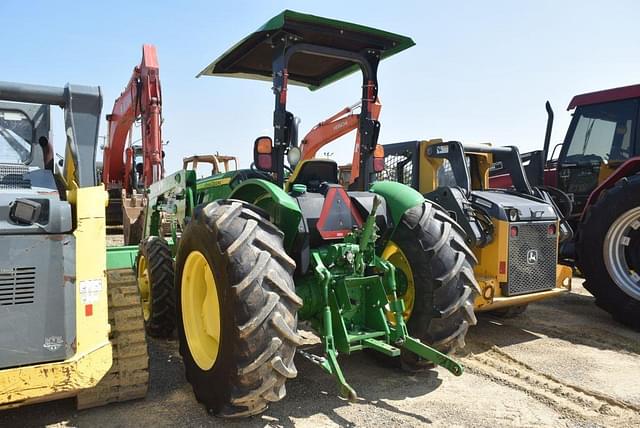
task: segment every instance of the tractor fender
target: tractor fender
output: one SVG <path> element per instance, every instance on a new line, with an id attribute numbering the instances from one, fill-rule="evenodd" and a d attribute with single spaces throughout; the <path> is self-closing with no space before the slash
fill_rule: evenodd
<path id="1" fill-rule="evenodd" d="M 621 165 L 591 193 L 586 203 L 581 216 L 581 221 L 583 220 L 588 208 L 596 202 L 603 191 L 613 187 L 620 179 L 636 174 L 640 171 L 640 155 L 627 160 Z"/>
<path id="2" fill-rule="evenodd" d="M 424 196 L 414 189 L 404 184 L 390 181 L 377 181 L 371 185 L 370 191 L 384 198 L 393 222 L 394 228 L 398 225 L 402 217 L 406 211 L 425 202 Z"/>
<path id="3" fill-rule="evenodd" d="M 277 226 L 285 235 L 285 248 L 290 249 L 297 233 L 299 224 L 302 217 L 301 211 L 295 199 L 288 195 L 282 188 L 275 184 L 263 179 L 249 179 L 236 186 L 228 197 L 231 199 L 236 199 L 251 203 L 265 211 L 269 216 L 269 220 Z"/>

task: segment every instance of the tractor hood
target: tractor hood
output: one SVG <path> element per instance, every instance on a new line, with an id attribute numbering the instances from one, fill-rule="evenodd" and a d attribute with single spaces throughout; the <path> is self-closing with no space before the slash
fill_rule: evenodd
<path id="1" fill-rule="evenodd" d="M 508 221 L 508 217 L 507 210 L 514 209 L 518 210 L 518 217 L 519 221 L 552 221 L 557 219 L 554 209 L 550 205 L 543 201 L 533 197 L 529 197 L 492 190 L 493 191 L 472 191 L 471 196 L 471 202 L 476 206 L 481 207 L 493 217 L 501 220 Z"/>
<path id="2" fill-rule="evenodd" d="M 382 60 L 415 44 L 411 38 L 404 36 L 356 24 L 285 10 L 239 42 L 199 73 L 197 77 L 205 75 L 236 77 L 272 81 L 273 46 L 275 42 L 288 37 L 298 42 L 340 49 L 358 53 L 368 49 L 379 51 Z M 358 65 L 346 60 L 300 53 L 292 57 L 288 65 L 289 83 L 307 87 L 312 90 L 318 89 L 360 69 Z"/>

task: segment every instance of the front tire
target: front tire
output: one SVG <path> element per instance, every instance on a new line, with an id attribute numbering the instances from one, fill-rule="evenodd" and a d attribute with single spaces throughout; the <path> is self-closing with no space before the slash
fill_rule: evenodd
<path id="1" fill-rule="evenodd" d="M 194 218 L 184 230 L 176 259 L 178 307 L 178 328 L 181 354 L 184 360 L 186 376 L 198 401 L 204 404 L 210 413 L 227 417 L 237 417 L 253 415 L 264 411 L 270 402 L 278 401 L 286 395 L 285 381 L 298 375 L 293 359 L 301 338 L 297 332 L 297 311 L 302 305 L 302 300 L 295 293 L 293 278 L 295 263 L 284 251 L 283 234 L 278 228 L 255 212 L 250 205 L 240 201 L 220 200 L 197 209 Z"/>
<path id="2" fill-rule="evenodd" d="M 473 273 L 473 267 L 477 261 L 464 241 L 464 232 L 446 213 L 434 205 L 426 201 L 421 205 L 412 208 L 405 212 L 382 256 L 396 266 L 400 283 L 406 281 L 409 286 L 398 295 L 405 301 L 406 310 L 404 315 L 409 334 L 443 353 L 450 353 L 465 346 L 465 337 L 469 327 L 477 322 L 474 312 L 473 302 L 478 286 Z M 415 354 L 403 352 L 401 360 L 405 367 L 412 370 L 429 367 L 430 363 L 420 359 Z M 392 247 L 397 247 L 401 252 L 394 251 Z"/>
<path id="3" fill-rule="evenodd" d="M 170 247 L 164 239 L 155 236 L 151 236 L 140 243 L 136 263 L 137 281 L 141 297 L 146 331 L 150 336 L 164 338 L 172 336 L 176 326 L 176 300 L 174 286 L 174 263 Z"/>
<path id="4" fill-rule="evenodd" d="M 577 246 L 576 250 L 578 267 L 585 277 L 584 287 L 596 298 L 596 304 L 608 312 L 618 321 L 640 331 L 640 176 L 636 175 L 619 180 L 614 187 L 605 191 L 594 205 L 589 208 L 582 223 L 579 227 Z"/>

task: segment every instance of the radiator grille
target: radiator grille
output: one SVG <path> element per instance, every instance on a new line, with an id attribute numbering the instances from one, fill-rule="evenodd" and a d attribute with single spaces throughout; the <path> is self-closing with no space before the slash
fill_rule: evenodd
<path id="1" fill-rule="evenodd" d="M 36 271 L 35 267 L 19 267 L 10 269 L 0 270 L 0 306 L 24 304 L 33 303 L 35 292 L 35 285 Z"/>
<path id="2" fill-rule="evenodd" d="M 518 226 L 518 236 L 509 238 L 509 259 L 508 282 L 505 292 L 506 296 L 510 296 L 552 289 L 555 285 L 557 254 L 557 235 L 548 233 L 549 225 L 555 225 L 555 222 L 534 222 L 532 223 L 511 223 L 510 226 Z"/>
<path id="3" fill-rule="evenodd" d="M 4 164 L 0 164 L 0 189 L 17 189 L 30 188 L 31 184 L 30 180 L 24 178 L 24 175 L 28 173 L 29 171 L 28 167 L 24 165 Z"/>

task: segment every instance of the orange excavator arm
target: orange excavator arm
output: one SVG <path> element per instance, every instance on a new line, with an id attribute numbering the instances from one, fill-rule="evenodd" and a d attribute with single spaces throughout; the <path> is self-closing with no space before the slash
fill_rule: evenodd
<path id="1" fill-rule="evenodd" d="M 141 64 L 135 67 L 132 75 L 125 89 L 116 100 L 111 114 L 107 114 L 108 128 L 108 136 L 103 155 L 103 182 L 107 188 L 120 187 L 126 189 L 128 194 L 132 191 L 130 176 L 132 170 L 133 150 L 129 147 L 125 162 L 125 148 L 127 136 L 136 120 L 141 119 L 143 158 L 143 167 L 142 178 L 145 188 L 163 177 L 162 160 L 161 115 L 162 99 L 156 48 L 152 45 L 144 44 Z"/>
<path id="2" fill-rule="evenodd" d="M 360 102 L 344 109 L 313 127 L 305 136 L 301 142 L 301 161 L 313 158 L 322 147 L 356 129 L 357 131 L 353 155 L 351 174 L 349 184 L 353 183 L 359 176 L 360 158 L 360 133 L 358 129 L 360 117 L 359 113 L 353 113 L 360 106 Z M 371 118 L 377 120 L 379 116 L 382 105 L 378 98 L 376 101 L 370 104 Z"/>

